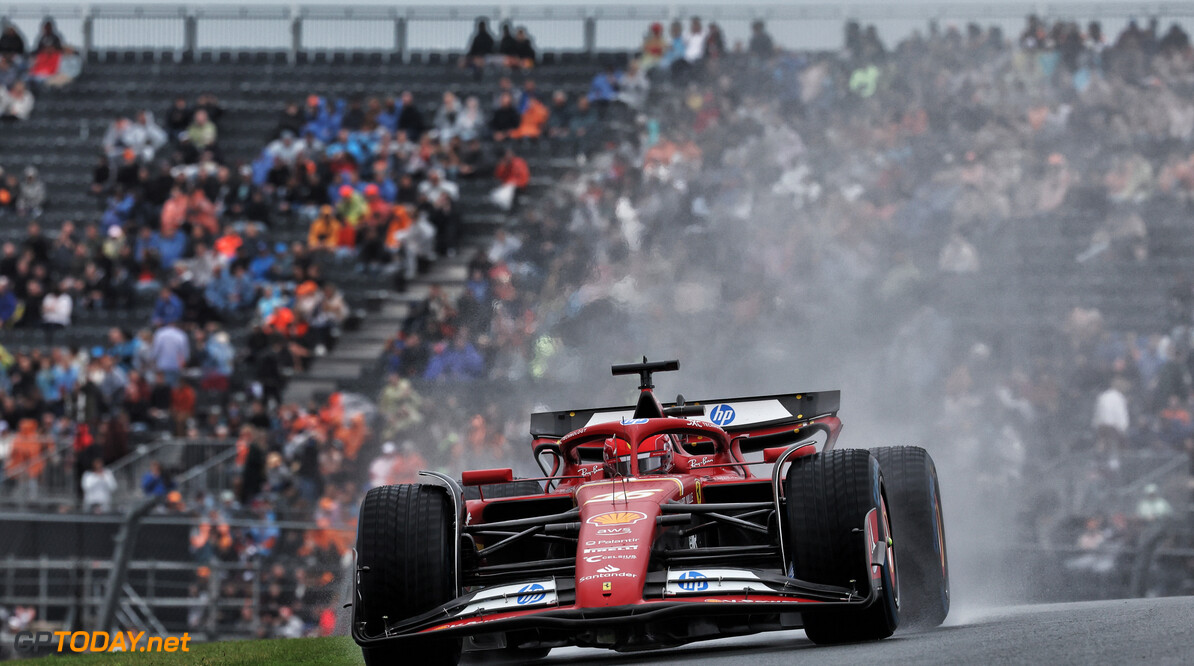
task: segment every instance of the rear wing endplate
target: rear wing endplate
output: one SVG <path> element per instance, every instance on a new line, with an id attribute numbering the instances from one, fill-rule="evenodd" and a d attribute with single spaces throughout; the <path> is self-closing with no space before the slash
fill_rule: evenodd
<path id="1" fill-rule="evenodd" d="M 731 433 L 806 421 L 822 416 L 835 415 L 840 406 L 840 391 L 827 391 L 707 400 L 686 401 L 685 405 L 701 405 L 705 407 L 705 415 L 689 417 L 692 420 L 712 423 Z M 634 405 L 617 407 L 539 412 L 531 414 L 531 433 L 534 438 L 561 437 L 579 428 L 596 424 L 632 419 L 635 409 Z M 676 403 L 665 403 L 664 408 L 671 407 Z"/>

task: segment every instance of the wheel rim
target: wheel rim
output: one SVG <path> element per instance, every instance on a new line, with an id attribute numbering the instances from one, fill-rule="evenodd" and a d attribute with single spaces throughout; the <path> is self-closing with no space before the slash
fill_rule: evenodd
<path id="1" fill-rule="evenodd" d="M 941 570 L 941 592 L 945 603 L 949 602 L 950 594 L 947 556 L 942 508 L 936 481 L 935 468 L 930 478 L 930 487 L 932 495 L 936 538 L 936 547 Z"/>
<path id="2" fill-rule="evenodd" d="M 886 503 L 885 496 L 880 494 L 880 513 L 882 517 L 883 525 L 883 536 L 885 539 L 887 569 L 889 574 L 894 601 L 897 608 L 899 607 L 899 586 L 898 569 L 895 558 L 894 541 L 891 535 L 890 521 Z"/>

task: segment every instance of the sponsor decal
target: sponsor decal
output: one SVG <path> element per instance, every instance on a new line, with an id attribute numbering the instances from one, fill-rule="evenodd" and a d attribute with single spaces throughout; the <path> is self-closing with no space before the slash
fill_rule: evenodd
<path id="1" fill-rule="evenodd" d="M 716 594 L 732 594 L 771 593 L 775 591 L 750 571 L 738 569 L 701 569 L 703 570 L 669 570 L 665 595 L 681 595 L 697 593 Z"/>
<path id="2" fill-rule="evenodd" d="M 812 600 L 798 599 L 745 599 L 723 598 L 712 598 L 703 600 L 707 603 L 760 603 L 764 604 L 783 603 L 788 603 L 795 601 L 814 603 Z"/>
<path id="3" fill-rule="evenodd" d="M 618 546 L 612 546 L 592 548 L 585 548 L 582 554 L 599 553 L 603 552 L 624 551 L 638 550 L 639 546 L 637 545 L 620 545 Z"/>
<path id="4" fill-rule="evenodd" d="M 733 422 L 736 415 L 734 408 L 724 404 L 719 404 L 712 407 L 708 414 L 710 421 L 719 426 L 724 426 Z"/>
<path id="5" fill-rule="evenodd" d="M 703 465 L 707 465 L 715 461 L 712 456 L 702 456 L 704 457 L 695 458 L 690 461 L 690 467 L 698 467 Z"/>
<path id="6" fill-rule="evenodd" d="M 601 528 L 596 530 L 596 534 L 599 536 L 613 536 L 630 534 L 632 530 L 628 528 Z"/>
<path id="7" fill-rule="evenodd" d="M 620 571 L 620 569 L 611 565 L 608 565 L 599 569 L 598 568 L 598 573 L 612 573 Z"/>
<path id="8" fill-rule="evenodd" d="M 614 559 L 625 560 L 630 560 L 637 559 L 637 555 L 631 555 L 623 554 L 621 555 L 593 555 L 587 556 L 583 559 L 589 563 L 597 563 L 602 561 Z"/>
<path id="9" fill-rule="evenodd" d="M 625 502 L 635 500 L 647 499 L 660 492 L 662 489 L 647 489 L 643 490 L 619 491 L 597 495 L 585 501 L 585 503 L 608 501 L 609 502 Z"/>
<path id="10" fill-rule="evenodd" d="M 679 575 L 679 588 L 687 592 L 693 592 L 704 591 L 708 589 L 709 585 L 707 577 L 703 574 L 697 571 L 689 571 Z"/>
<path id="11" fill-rule="evenodd" d="M 619 512 L 609 512 L 590 517 L 586 522 L 593 525 L 602 526 L 627 525 L 634 524 L 640 521 L 647 519 L 648 516 L 644 513 L 636 511 L 621 511 Z"/>
<path id="12" fill-rule="evenodd" d="M 546 592 L 544 587 L 536 582 L 522 587 L 519 591 L 519 595 L 516 600 L 517 605 L 524 605 L 542 602 L 546 596 Z"/>
<path id="13" fill-rule="evenodd" d="M 494 586 L 478 591 L 466 606 L 455 614 L 462 617 L 484 612 L 498 612 L 525 607 L 557 604 L 558 600 L 554 582 L 550 581 L 537 582 Z"/>
<path id="14" fill-rule="evenodd" d="M 579 579 L 578 583 L 582 583 L 591 580 L 602 578 L 608 578 L 612 577 L 619 578 L 638 578 L 634 573 L 618 572 L 617 573 L 603 574 L 595 574 L 583 577 Z"/>
<path id="15" fill-rule="evenodd" d="M 585 546 L 605 545 L 609 545 L 625 543 L 633 543 L 639 541 L 639 537 L 635 536 L 635 537 L 595 540 L 589 540 L 584 543 Z"/>
<path id="16" fill-rule="evenodd" d="M 612 582 L 608 581 L 602 582 L 602 588 L 603 592 L 608 592 L 612 591 Z"/>
<path id="17" fill-rule="evenodd" d="M 645 418 L 640 418 L 638 419 L 632 419 L 628 420 L 623 418 L 621 422 L 624 425 L 639 425 L 648 423 L 649 419 Z"/>

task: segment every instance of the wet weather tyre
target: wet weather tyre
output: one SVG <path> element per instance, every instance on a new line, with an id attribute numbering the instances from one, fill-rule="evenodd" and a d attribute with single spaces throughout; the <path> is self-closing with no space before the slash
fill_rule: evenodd
<path id="1" fill-rule="evenodd" d="M 391 624 L 416 616 L 456 597 L 455 570 L 455 531 L 453 502 L 442 487 L 428 485 L 392 485 L 372 489 L 367 494 L 360 510 L 357 541 L 357 620 L 366 623 L 361 633 L 367 636 L 382 635 L 387 621 Z M 459 663 L 462 646 L 461 638 L 420 642 L 407 641 L 362 648 L 366 666 L 391 666 L 402 663 L 438 665 Z"/>
<path id="2" fill-rule="evenodd" d="M 934 462 L 928 452 L 919 447 L 885 447 L 872 450 L 883 473 L 891 517 L 892 536 L 898 553 L 899 579 L 901 583 L 901 625 L 914 628 L 931 628 L 940 625 L 945 619 L 950 607 L 950 594 L 948 564 L 940 490 Z"/>
<path id="3" fill-rule="evenodd" d="M 878 461 L 866 450 L 844 449 L 824 452 L 797 459 L 788 470 L 785 482 L 787 525 L 786 549 L 792 576 L 803 581 L 854 588 L 863 596 L 869 592 L 872 578 L 864 533 L 869 512 L 876 509 L 880 541 L 886 542 L 885 504 L 882 473 Z M 891 567 L 882 567 L 877 599 L 864 608 L 838 608 L 805 613 L 803 617 L 806 636 L 818 645 L 878 640 L 890 636 L 897 627 L 899 616 L 897 572 Z"/>

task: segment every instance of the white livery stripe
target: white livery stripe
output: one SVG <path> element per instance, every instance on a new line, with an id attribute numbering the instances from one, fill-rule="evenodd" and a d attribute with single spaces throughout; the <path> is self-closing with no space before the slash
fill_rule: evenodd
<path id="1" fill-rule="evenodd" d="M 795 417 L 775 398 L 765 400 L 737 401 L 710 403 L 704 403 L 705 415 L 691 418 L 693 420 L 706 422 L 725 427 L 737 427 Z M 590 426 L 602 423 L 619 422 L 633 418 L 633 410 L 622 410 L 600 411 L 592 414 L 585 426 Z"/>

